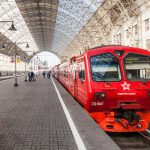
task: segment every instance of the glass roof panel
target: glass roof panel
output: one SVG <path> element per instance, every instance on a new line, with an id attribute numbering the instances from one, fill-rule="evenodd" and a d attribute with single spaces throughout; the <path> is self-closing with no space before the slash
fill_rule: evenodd
<path id="1" fill-rule="evenodd" d="M 79 32 L 86 23 L 92 16 L 101 4 L 103 0 L 60 0 L 59 3 L 57 17 L 55 31 L 54 35 L 53 46 L 52 51 L 58 51 L 56 52 L 62 54 L 65 49 L 67 46 Z"/>
<path id="2" fill-rule="evenodd" d="M 52 44 L 54 31 L 55 27 L 56 18 L 57 8 L 58 1 L 56 0 L 25 0 L 27 1 L 21 0 L 16 0 L 17 6 L 18 6 L 31 33 L 40 51 L 51 51 Z"/>

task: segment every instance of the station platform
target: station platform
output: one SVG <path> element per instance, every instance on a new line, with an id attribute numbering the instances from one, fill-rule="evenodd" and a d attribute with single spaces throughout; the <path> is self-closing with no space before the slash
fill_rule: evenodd
<path id="1" fill-rule="evenodd" d="M 24 77 L 19 77 L 18 82 L 19 86 L 14 88 L 14 78 L 11 79 L 0 81 L 0 150 L 79 150 L 117 150 L 121 150 L 109 137 L 104 131 L 102 131 L 94 121 L 84 110 L 55 79 L 50 79 L 39 77 L 34 81 L 28 82 L 24 82 Z M 70 116 L 73 121 L 73 126 L 67 114 L 64 108 L 65 106 Z M 61 99 L 63 102 L 62 104 Z"/>

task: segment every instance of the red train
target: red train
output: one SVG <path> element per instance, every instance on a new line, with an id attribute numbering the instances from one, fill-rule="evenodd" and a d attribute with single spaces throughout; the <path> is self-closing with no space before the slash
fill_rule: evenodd
<path id="1" fill-rule="evenodd" d="M 146 50 L 132 47 L 112 45 L 113 46 L 104 46 L 91 49 L 87 51 L 82 55 L 71 58 L 70 62 L 63 63 L 55 67 L 52 71 L 55 76 L 71 94 L 72 96 L 76 98 L 85 109 L 95 120 L 103 130 L 110 132 L 131 132 L 144 131 L 148 128 L 150 120 L 150 52 Z"/>

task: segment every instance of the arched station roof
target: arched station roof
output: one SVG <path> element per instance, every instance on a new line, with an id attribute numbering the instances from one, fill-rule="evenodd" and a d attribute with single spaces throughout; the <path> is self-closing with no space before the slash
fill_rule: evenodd
<path id="1" fill-rule="evenodd" d="M 8 30 L 11 23 L 0 23 L 0 30 L 1 34 L 7 37 L 13 43 L 18 42 L 16 43 L 23 42 L 28 42 L 30 46 L 30 50 L 24 49 L 24 44 L 18 44 L 18 47 L 25 51 L 34 51 L 38 54 L 38 51 L 50 51 L 60 56 L 64 51 L 67 46 L 73 39 L 90 18 L 95 12 L 100 5 L 102 0 L 59 0 L 61 1 L 55 0 L 1 0 L 0 7 L 0 13 L 1 21 L 5 21 L 10 20 L 14 21 L 14 24 L 18 31 L 13 32 Z M 1 43 L 5 43 L 5 41 L 1 40 Z M 9 47 L 8 50 L 9 52 Z"/>
<path id="2" fill-rule="evenodd" d="M 107 40 L 108 34 L 110 38 L 110 31 L 112 27 L 120 26 L 130 18 L 133 18 L 139 15 L 143 11 L 139 8 L 144 4 L 148 7 L 150 4 L 149 0 L 145 0 L 141 1 L 137 0 L 0 0 L 0 15 L 1 21 L 14 21 L 14 24 L 18 31 L 12 31 L 8 30 L 11 24 L 10 22 L 4 23 L 0 22 L 1 44 L 6 43 L 16 44 L 18 48 L 22 51 L 21 56 L 29 55 L 28 51 L 37 53 L 43 51 L 49 51 L 55 54 L 59 57 L 63 56 L 68 55 L 70 56 L 79 52 L 87 47 L 97 46 L 97 41 L 105 44 L 105 40 Z M 7 46 L 6 51 L 0 50 L 3 53 L 10 55 L 15 52 L 12 47 Z M 20 44 L 20 42 L 28 42 L 30 46 L 30 49 L 25 49 L 25 44 Z"/>

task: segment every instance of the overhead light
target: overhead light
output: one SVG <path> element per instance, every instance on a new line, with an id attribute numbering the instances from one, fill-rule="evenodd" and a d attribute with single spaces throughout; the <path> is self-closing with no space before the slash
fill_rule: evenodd
<path id="1" fill-rule="evenodd" d="M 16 31 L 17 30 L 14 25 L 12 21 L 11 27 L 8 29 L 11 31 Z"/>
<path id="2" fill-rule="evenodd" d="M 2 48 L 5 48 L 5 46 L 6 45 L 2 44 Z"/>
<path id="3" fill-rule="evenodd" d="M 3 43 L 2 45 L 2 50 L 6 49 L 5 48 L 5 45 Z"/>
<path id="4" fill-rule="evenodd" d="M 27 42 L 26 48 L 30 48 L 28 43 Z"/>

